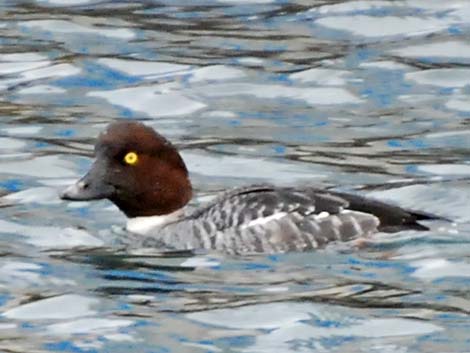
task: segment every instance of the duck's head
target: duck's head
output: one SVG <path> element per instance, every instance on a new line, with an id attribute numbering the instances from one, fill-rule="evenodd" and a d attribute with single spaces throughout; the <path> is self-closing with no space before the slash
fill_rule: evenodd
<path id="1" fill-rule="evenodd" d="M 149 127 L 141 123 L 128 121 L 122 121 L 110 124 L 99 137 L 94 150 L 96 159 L 87 174 L 74 184 L 65 189 L 60 195 L 62 199 L 82 201 L 87 200 L 108 199 L 129 217 L 163 215 L 171 213 L 181 208 L 188 203 L 192 195 L 192 190 L 186 167 L 176 148 L 165 138 Z"/>

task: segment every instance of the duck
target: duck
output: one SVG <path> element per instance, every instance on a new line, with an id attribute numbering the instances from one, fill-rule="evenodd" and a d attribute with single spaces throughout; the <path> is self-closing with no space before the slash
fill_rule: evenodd
<path id="1" fill-rule="evenodd" d="M 351 193 L 340 192 L 311 186 L 279 187 L 269 184 L 260 184 L 237 187 L 223 192 L 212 200 L 199 206 L 191 206 L 193 191 L 187 167 L 177 149 L 171 142 L 152 128 L 140 122 L 124 120 L 110 123 L 99 136 L 94 148 L 94 160 L 89 170 L 83 177 L 60 193 L 62 200 L 81 201 L 107 199 L 116 205 L 127 217 L 127 232 L 139 237 L 138 246 L 174 250 L 213 250 L 230 254 L 268 254 L 311 251 L 324 248 L 332 242 L 345 242 L 368 237 L 378 232 L 392 233 L 406 230 L 425 231 L 430 229 L 420 221 L 435 219 L 433 215 L 409 210 L 374 199 Z"/>

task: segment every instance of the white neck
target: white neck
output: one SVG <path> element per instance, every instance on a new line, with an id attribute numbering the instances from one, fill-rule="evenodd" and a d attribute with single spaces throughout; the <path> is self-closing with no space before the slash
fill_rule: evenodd
<path id="1" fill-rule="evenodd" d="M 149 232 L 162 227 L 170 223 L 176 222 L 177 220 L 181 218 L 184 213 L 184 209 L 180 209 L 166 215 L 161 215 L 141 217 L 137 217 L 128 219 L 126 227 L 127 231 L 137 234 L 143 235 L 147 235 Z"/>

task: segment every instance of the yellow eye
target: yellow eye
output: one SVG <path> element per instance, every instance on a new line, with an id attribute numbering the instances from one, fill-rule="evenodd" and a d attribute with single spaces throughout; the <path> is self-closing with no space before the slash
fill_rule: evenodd
<path id="1" fill-rule="evenodd" d="M 137 153 L 133 152 L 129 152 L 125 155 L 124 160 L 124 162 L 129 165 L 135 165 L 138 161 L 138 157 Z"/>

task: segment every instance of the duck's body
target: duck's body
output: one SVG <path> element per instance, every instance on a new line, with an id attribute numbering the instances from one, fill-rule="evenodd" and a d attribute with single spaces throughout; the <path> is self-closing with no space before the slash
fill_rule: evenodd
<path id="1" fill-rule="evenodd" d="M 268 185 L 257 185 L 234 189 L 224 193 L 208 204 L 192 209 L 187 204 L 191 198 L 191 186 L 185 165 L 177 151 L 167 140 L 145 125 L 133 122 L 112 123 L 101 136 L 95 149 L 97 159 L 89 173 L 76 184 L 68 188 L 62 195 L 63 199 L 80 200 L 107 198 L 114 202 L 129 218 L 128 231 L 143 235 L 137 245 L 147 247 L 159 247 L 179 250 L 196 249 L 212 249 L 230 253 L 272 253 L 292 251 L 305 251 L 321 248 L 333 241 L 347 241 L 379 231 L 390 232 L 408 229 L 425 230 L 417 221 L 432 218 L 427 215 L 410 212 L 395 206 L 353 195 L 312 188 L 281 188 Z"/>
<path id="2" fill-rule="evenodd" d="M 411 213 L 390 205 L 348 194 L 331 193 L 324 190 L 312 188 L 299 189 L 289 188 L 279 188 L 269 185 L 255 185 L 234 189 L 220 195 L 212 202 L 196 208 L 187 207 L 164 216 L 130 218 L 126 227 L 130 232 L 144 236 L 133 246 L 144 247 L 153 247 L 182 250 L 193 249 L 212 249 L 232 254 L 275 253 L 293 251 L 306 251 L 322 248 L 332 241 L 346 241 L 369 235 L 378 231 L 391 232 L 409 229 L 425 230 L 425 227 L 415 222 L 419 219 L 427 219 L 426 215 Z M 379 215 L 364 212 L 374 207 Z M 386 219 L 388 214 L 396 219 Z"/>

